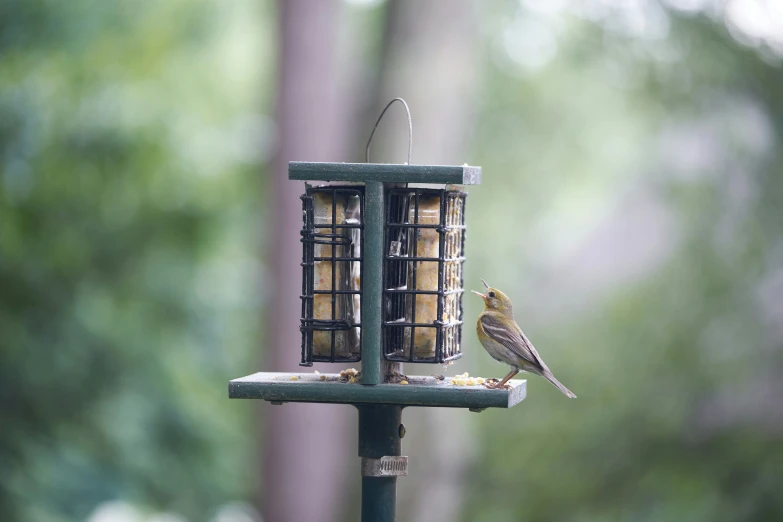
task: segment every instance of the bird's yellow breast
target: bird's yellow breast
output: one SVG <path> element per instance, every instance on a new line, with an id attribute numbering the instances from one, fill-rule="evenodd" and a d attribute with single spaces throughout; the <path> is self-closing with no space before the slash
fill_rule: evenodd
<path id="1" fill-rule="evenodd" d="M 495 340 L 489 335 L 485 331 L 481 318 L 489 312 L 484 312 L 479 317 L 476 326 L 477 336 L 481 344 L 491 357 L 496 360 L 516 367 L 519 364 L 517 360 L 518 358 L 514 353 L 505 346 Z"/>

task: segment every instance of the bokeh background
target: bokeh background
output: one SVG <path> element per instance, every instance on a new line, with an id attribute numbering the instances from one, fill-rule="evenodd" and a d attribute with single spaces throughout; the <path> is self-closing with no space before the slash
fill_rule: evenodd
<path id="1" fill-rule="evenodd" d="M 580 397 L 569 402 L 542 379 L 530 378 L 528 400 L 510 411 L 406 410 L 403 452 L 411 457 L 411 475 L 400 480 L 399 517 L 411 521 L 770 521 L 783 519 L 783 8 L 779 0 L 336 1 L 188 0 L 113 2 L 82 0 L 5 0 L 0 3 L 0 520 L 12 522 L 221 522 L 356 521 L 358 500 L 355 412 L 349 407 L 293 405 L 276 407 L 227 399 L 227 380 L 257 371 L 298 368 L 300 184 L 285 180 L 288 160 L 362 161 L 365 142 L 379 109 L 394 96 L 406 97 L 414 115 L 413 163 L 482 165 L 485 182 L 469 189 L 467 286 L 479 289 L 481 276 L 513 296 L 517 318 L 557 376 Z M 467 294 L 465 357 L 446 372 L 501 377 L 507 369 L 489 360 L 471 333 L 481 303 Z M 407 140 L 403 113 L 395 107 L 375 135 L 373 161 L 403 162 Z M 432 373 L 443 370 L 426 365 L 406 371 Z"/>

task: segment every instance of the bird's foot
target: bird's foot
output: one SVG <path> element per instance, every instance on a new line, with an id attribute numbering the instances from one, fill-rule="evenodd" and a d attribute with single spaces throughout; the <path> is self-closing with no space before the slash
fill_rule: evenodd
<path id="1" fill-rule="evenodd" d="M 485 387 L 489 389 L 502 389 L 509 390 L 512 388 L 510 385 L 503 382 L 499 379 L 495 378 L 489 378 L 485 380 Z"/>

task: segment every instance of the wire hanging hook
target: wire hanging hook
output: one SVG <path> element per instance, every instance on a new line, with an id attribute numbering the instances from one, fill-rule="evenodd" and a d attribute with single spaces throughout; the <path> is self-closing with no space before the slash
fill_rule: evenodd
<path id="1" fill-rule="evenodd" d="M 370 147 L 376 130 L 382 118 L 393 103 L 397 101 L 401 102 L 405 109 L 407 114 L 408 124 L 408 136 L 409 134 L 407 161 L 406 164 L 410 164 L 412 148 L 412 122 L 410 109 L 404 99 L 400 98 L 394 98 L 387 104 L 381 113 L 376 122 L 369 137 L 366 147 L 366 163 L 370 163 Z"/>

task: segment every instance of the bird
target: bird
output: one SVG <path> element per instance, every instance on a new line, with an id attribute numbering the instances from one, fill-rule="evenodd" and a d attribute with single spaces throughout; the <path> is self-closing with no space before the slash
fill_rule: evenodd
<path id="1" fill-rule="evenodd" d="M 521 371 L 532 373 L 542 376 L 569 398 L 576 398 L 576 395 L 557 380 L 516 322 L 513 315 L 511 299 L 498 289 L 490 287 L 482 278 L 481 280 L 487 291 L 483 294 L 477 291 L 471 291 L 484 300 L 485 308 L 479 316 L 476 327 L 479 341 L 493 359 L 509 365 L 513 368 L 498 384 L 488 386 L 494 388 L 501 388 L 513 377 Z"/>

